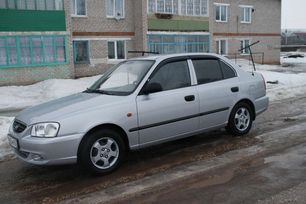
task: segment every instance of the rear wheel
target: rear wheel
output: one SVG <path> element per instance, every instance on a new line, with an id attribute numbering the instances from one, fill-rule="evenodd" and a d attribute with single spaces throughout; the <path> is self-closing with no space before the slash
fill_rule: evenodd
<path id="1" fill-rule="evenodd" d="M 120 134 L 113 130 L 104 129 L 106 130 L 99 130 L 90 134 L 85 140 L 82 144 L 80 148 L 79 161 L 81 165 L 85 168 L 89 170 L 93 173 L 101 174 L 105 174 L 110 173 L 117 169 L 121 163 L 125 154 L 125 147 L 124 143 Z"/>
<path id="2" fill-rule="evenodd" d="M 250 130 L 252 126 L 252 122 L 253 114 L 251 107 L 246 103 L 242 102 L 234 106 L 234 107 L 230 115 L 230 117 L 228 123 L 227 129 L 230 134 L 237 136 L 239 136 L 247 134 Z"/>

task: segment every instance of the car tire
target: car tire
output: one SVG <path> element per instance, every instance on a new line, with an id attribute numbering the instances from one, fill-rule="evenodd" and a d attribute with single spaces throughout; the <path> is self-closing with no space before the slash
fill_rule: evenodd
<path id="1" fill-rule="evenodd" d="M 82 144 L 81 143 L 78 159 L 79 164 L 85 169 L 90 171 L 92 173 L 101 175 L 105 175 L 114 171 L 120 166 L 125 155 L 126 150 L 123 139 L 119 133 L 113 130 L 109 129 L 102 129 L 94 132 L 87 136 Z"/>
<path id="2" fill-rule="evenodd" d="M 249 104 L 248 104 L 244 102 L 239 102 L 241 103 L 236 104 L 232 110 L 229 119 L 228 124 L 226 128 L 227 131 L 231 134 L 235 136 L 241 136 L 249 133 L 250 130 L 252 126 L 253 118 L 254 118 L 253 115 L 254 114 Z"/>

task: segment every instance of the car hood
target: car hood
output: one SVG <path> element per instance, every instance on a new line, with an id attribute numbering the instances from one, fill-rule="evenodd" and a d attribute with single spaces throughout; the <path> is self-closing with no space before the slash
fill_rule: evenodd
<path id="1" fill-rule="evenodd" d="M 84 111 L 88 112 L 91 110 L 95 110 L 100 109 L 109 105 L 114 105 L 114 103 L 118 103 L 126 98 L 122 96 L 115 96 L 98 94 L 90 93 L 79 93 L 72 95 L 68 96 L 45 103 L 26 109 L 19 113 L 16 119 L 25 123 L 29 125 L 40 122 L 55 122 L 59 120 L 64 117 L 72 116 Z"/>

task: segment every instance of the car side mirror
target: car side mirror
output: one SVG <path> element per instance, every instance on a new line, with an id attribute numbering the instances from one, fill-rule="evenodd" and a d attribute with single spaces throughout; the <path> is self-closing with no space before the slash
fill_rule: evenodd
<path id="1" fill-rule="evenodd" d="M 155 82 L 151 83 L 148 83 L 145 88 L 143 93 L 146 95 L 153 93 L 159 92 L 162 91 L 162 87 L 161 84 L 157 83 L 153 83 Z"/>

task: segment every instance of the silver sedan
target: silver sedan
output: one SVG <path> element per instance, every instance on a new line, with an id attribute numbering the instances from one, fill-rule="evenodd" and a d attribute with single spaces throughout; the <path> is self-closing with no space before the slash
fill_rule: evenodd
<path id="1" fill-rule="evenodd" d="M 248 133 L 256 116 L 267 109 L 269 101 L 266 95 L 265 81 L 260 74 L 244 71 L 227 59 L 221 56 L 212 54 L 175 54 L 131 59 L 120 63 L 107 72 L 89 88 L 83 92 L 45 103 L 22 111 L 15 119 L 9 131 L 8 137 L 10 143 L 18 157 L 26 162 L 39 165 L 48 165 L 73 163 L 77 162 L 93 172 L 103 174 L 111 172 L 118 168 L 128 150 L 133 150 L 201 133 L 207 131 L 226 127 L 229 133 L 235 135 L 244 135 Z"/>

